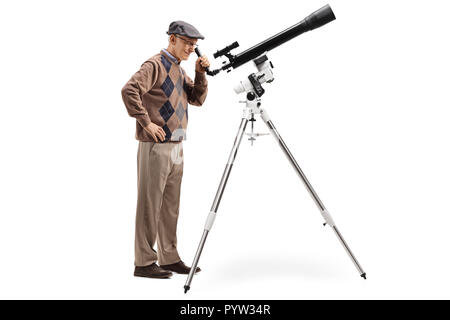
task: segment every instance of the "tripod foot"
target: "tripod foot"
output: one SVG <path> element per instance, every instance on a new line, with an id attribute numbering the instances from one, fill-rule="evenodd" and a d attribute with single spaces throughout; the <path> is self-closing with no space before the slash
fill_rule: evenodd
<path id="1" fill-rule="evenodd" d="M 190 288 L 189 286 L 184 286 L 184 291 L 185 295 Z"/>
<path id="2" fill-rule="evenodd" d="M 363 277 L 366 281 L 367 277 L 366 279 L 366 273 L 364 273 L 360 276 Z"/>

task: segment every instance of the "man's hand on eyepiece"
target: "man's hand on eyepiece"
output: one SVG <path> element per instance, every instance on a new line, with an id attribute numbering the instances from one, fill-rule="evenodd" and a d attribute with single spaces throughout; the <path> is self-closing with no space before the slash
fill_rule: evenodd
<path id="1" fill-rule="evenodd" d="M 199 57 L 196 62 L 196 66 L 195 69 L 197 72 L 204 73 L 206 72 L 206 67 L 207 69 L 210 65 L 210 64 L 207 57 L 204 55 L 200 57 Z"/>

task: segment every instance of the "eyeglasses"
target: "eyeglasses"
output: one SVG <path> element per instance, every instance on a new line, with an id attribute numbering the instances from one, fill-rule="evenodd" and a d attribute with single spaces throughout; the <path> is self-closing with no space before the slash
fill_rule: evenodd
<path id="1" fill-rule="evenodd" d="M 199 46 L 195 43 L 191 43 L 193 42 L 187 41 L 187 40 L 183 38 L 178 36 L 179 35 L 174 34 L 175 37 L 181 39 L 185 44 L 186 45 L 193 48 L 194 50 Z"/>

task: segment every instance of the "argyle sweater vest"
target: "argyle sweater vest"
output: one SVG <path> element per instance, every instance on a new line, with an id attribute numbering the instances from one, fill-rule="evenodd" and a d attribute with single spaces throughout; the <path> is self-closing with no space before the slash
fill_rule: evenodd
<path id="1" fill-rule="evenodd" d="M 135 73 L 122 89 L 122 97 L 126 107 L 128 114 L 136 119 L 136 139 L 142 141 L 154 141 L 150 134 L 142 129 L 152 122 L 159 126 L 164 130 L 166 134 L 164 142 L 185 140 L 188 120 L 188 103 L 196 106 L 200 106 L 204 103 L 207 93 L 207 81 L 204 73 L 196 72 L 195 81 L 192 81 L 181 66 L 163 51 L 143 63 L 139 71 Z"/>

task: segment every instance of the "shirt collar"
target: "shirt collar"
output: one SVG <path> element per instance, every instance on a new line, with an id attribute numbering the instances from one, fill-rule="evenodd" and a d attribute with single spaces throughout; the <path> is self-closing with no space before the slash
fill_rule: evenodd
<path id="1" fill-rule="evenodd" d="M 173 62 L 176 64 L 179 64 L 178 60 L 170 53 L 165 49 L 162 49 L 162 50 L 172 61 Z"/>

